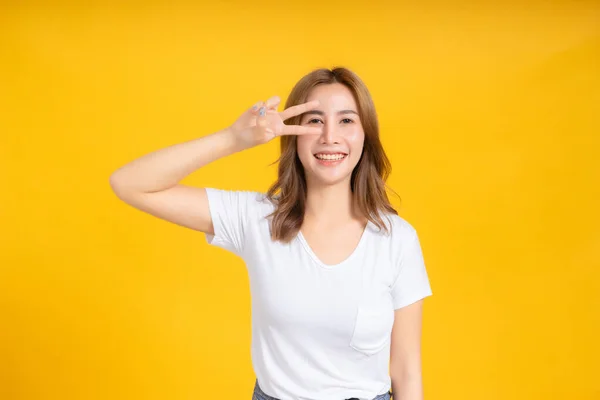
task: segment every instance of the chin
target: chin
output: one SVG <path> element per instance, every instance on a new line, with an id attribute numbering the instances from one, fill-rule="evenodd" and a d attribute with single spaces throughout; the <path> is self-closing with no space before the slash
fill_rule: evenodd
<path id="1" fill-rule="evenodd" d="M 310 180 L 320 186 L 332 186 L 345 183 L 349 185 L 351 180 L 352 170 L 348 171 L 337 171 L 333 170 L 325 171 L 321 170 L 317 167 L 317 168 L 312 170 L 310 176 Z"/>
<path id="2" fill-rule="evenodd" d="M 359 160 L 354 160 L 354 157 L 345 157 L 341 160 L 317 160 L 312 154 L 308 157 L 301 157 L 301 161 L 303 165 L 307 179 L 311 184 L 315 184 L 319 186 L 332 186 L 345 183 L 350 184 L 352 172 L 358 161 Z"/>

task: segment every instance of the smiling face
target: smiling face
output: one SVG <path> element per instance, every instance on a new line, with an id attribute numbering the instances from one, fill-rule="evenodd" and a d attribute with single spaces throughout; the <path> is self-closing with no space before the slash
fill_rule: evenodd
<path id="1" fill-rule="evenodd" d="M 303 166 L 308 185 L 332 185 L 344 182 L 350 182 L 352 172 L 360 159 L 363 149 L 365 134 L 359 117 L 357 104 L 351 91 L 343 84 L 335 83 L 331 84 L 322 84 L 314 87 L 306 101 L 319 100 L 320 104 L 318 108 L 303 114 L 299 124 L 306 126 L 322 126 L 322 135 L 299 135 L 297 139 L 297 154 Z"/>

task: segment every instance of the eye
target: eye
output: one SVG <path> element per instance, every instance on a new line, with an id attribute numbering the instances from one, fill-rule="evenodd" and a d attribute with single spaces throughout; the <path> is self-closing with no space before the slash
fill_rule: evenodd
<path id="1" fill-rule="evenodd" d="M 343 122 L 347 124 L 347 123 L 351 123 L 355 122 L 353 120 L 349 118 L 346 118 L 342 120 Z"/>
<path id="2" fill-rule="evenodd" d="M 321 119 L 315 118 L 309 120 L 306 122 L 310 124 L 315 122 L 316 121 L 317 123 L 322 121 L 319 120 Z"/>

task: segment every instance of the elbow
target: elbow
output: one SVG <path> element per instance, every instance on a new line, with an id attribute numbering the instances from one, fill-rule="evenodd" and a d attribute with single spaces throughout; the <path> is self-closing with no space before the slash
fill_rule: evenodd
<path id="1" fill-rule="evenodd" d="M 121 183 L 117 173 L 116 171 L 112 173 L 109 178 L 109 184 L 112 190 L 115 192 L 121 187 Z"/>
<path id="2" fill-rule="evenodd" d="M 113 192 L 118 198 L 123 199 L 127 190 L 127 185 L 120 176 L 117 170 L 110 175 L 109 179 L 109 183 L 110 187 Z"/>
<path id="3" fill-rule="evenodd" d="M 390 377 L 395 381 L 400 381 L 404 382 L 411 381 L 419 381 L 422 375 L 421 370 L 419 363 L 413 363 L 409 365 L 405 364 L 397 366 L 393 366 L 390 369 Z"/>
<path id="4" fill-rule="evenodd" d="M 412 373 L 403 372 L 401 373 L 392 373 L 391 372 L 390 377 L 393 382 L 401 382 L 405 383 L 410 382 L 420 382 L 421 380 L 421 373 L 416 371 Z"/>

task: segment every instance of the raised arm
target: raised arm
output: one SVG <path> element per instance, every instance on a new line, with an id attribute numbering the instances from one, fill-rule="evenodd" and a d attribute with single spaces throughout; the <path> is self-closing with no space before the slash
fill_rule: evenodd
<path id="1" fill-rule="evenodd" d="M 279 103 L 279 97 L 273 97 L 265 103 L 260 102 L 242 114 L 231 126 L 212 134 L 186 142 L 173 145 L 150 153 L 128 163 L 111 174 L 110 185 L 115 194 L 126 203 L 140 210 L 173 223 L 210 234 L 214 233 L 205 189 L 183 185 L 179 182 L 196 170 L 218 159 L 269 141 L 278 136 L 288 134 L 319 134 L 321 128 L 286 125 L 282 122 L 293 116 L 305 112 L 319 105 L 316 101 L 288 108 L 282 112 L 277 112 L 276 108 Z"/>

